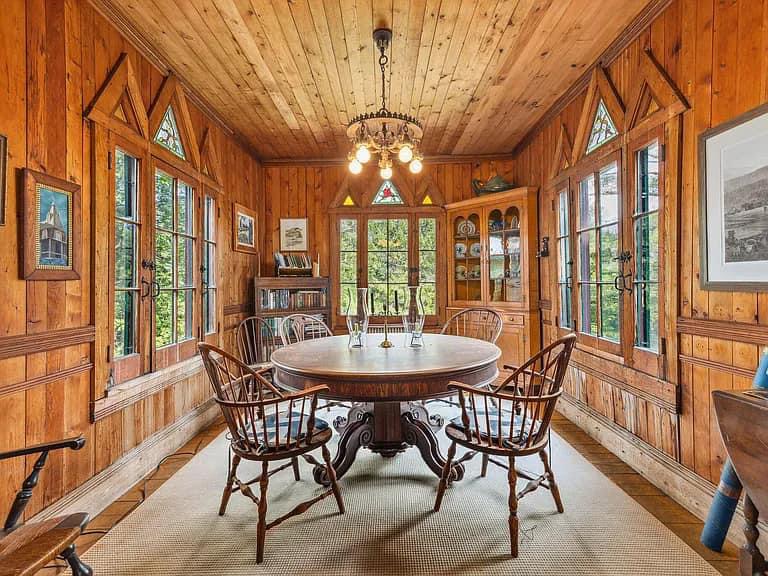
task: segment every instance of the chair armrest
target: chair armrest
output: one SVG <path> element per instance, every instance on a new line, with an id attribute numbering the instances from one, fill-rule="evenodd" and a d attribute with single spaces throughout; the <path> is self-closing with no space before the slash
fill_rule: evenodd
<path id="1" fill-rule="evenodd" d="M 26 447 L 6 452 L 0 453 L 0 460 L 8 459 L 23 456 L 67 448 L 74 450 L 79 450 L 85 445 L 86 439 L 81 436 L 72 438 L 44 443 Z"/>
<path id="2" fill-rule="evenodd" d="M 519 368 L 519 366 L 512 365 L 508 364 L 504 364 L 502 368 L 505 370 L 514 371 L 518 370 Z"/>

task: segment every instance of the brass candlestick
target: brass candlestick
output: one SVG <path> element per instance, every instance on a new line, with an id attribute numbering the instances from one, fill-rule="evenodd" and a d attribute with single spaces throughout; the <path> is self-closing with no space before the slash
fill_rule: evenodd
<path id="1" fill-rule="evenodd" d="M 395 345 L 388 339 L 388 304 L 384 303 L 384 339 L 379 345 L 380 347 L 385 348 L 391 348 Z"/>

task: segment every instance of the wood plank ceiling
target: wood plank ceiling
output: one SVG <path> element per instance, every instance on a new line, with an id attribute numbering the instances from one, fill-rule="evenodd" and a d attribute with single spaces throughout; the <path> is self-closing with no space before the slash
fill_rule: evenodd
<path id="1" fill-rule="evenodd" d="M 372 30 L 382 25 L 393 28 L 389 85 L 389 109 L 414 114 L 426 128 L 423 149 L 427 155 L 470 155 L 509 153 L 539 118 L 652 0 L 105 0 L 91 1 L 150 46 L 227 124 L 242 135 L 263 159 L 342 158 L 348 150 L 344 127 L 352 116 L 379 108 L 380 92 Z"/>

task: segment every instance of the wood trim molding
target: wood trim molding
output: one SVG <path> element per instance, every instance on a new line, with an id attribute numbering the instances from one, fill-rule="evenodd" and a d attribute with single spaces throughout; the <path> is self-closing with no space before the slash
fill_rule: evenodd
<path id="1" fill-rule="evenodd" d="M 563 93 L 535 124 L 527 132 L 513 150 L 513 157 L 516 158 L 533 140 L 550 123 L 588 86 L 593 72 L 593 68 L 597 66 L 607 67 L 645 30 L 649 27 L 652 22 L 671 4 L 673 0 L 653 0 L 647 4 L 634 20 L 609 46 L 599 57 L 592 68 L 586 70 L 578 80 L 571 85 L 567 91 Z"/>
<path id="2" fill-rule="evenodd" d="M 549 175 L 549 180 L 554 180 L 562 171 L 566 170 L 572 166 L 573 152 L 573 147 L 565 125 L 566 124 L 560 123 L 560 130 L 556 144 L 552 163 Z"/>
<path id="3" fill-rule="evenodd" d="M 702 520 L 706 518 L 716 489 L 714 485 L 667 455 L 651 446 L 591 408 L 569 396 L 563 395 L 558 403 L 557 410 L 569 420 L 578 426 L 590 436 L 674 500 Z M 728 539 L 738 546 L 743 545 L 745 540 L 742 529 L 743 523 L 743 510 L 741 502 L 728 533 Z M 761 527 L 764 533 L 768 530 L 768 525 L 763 521 Z"/>
<path id="4" fill-rule="evenodd" d="M 153 435 L 121 457 L 111 465 L 33 517 L 32 521 L 39 521 L 66 514 L 78 512 L 87 512 L 94 517 L 154 470 L 158 463 L 165 457 L 172 454 L 198 433 L 212 424 L 220 413 L 216 402 L 211 398 Z"/>
<path id="5" fill-rule="evenodd" d="M 249 302 L 245 303 L 240 303 L 230 304 L 224 305 L 223 310 L 224 316 L 236 315 L 241 314 L 251 314 L 253 310 L 253 305 Z"/>
<path id="6" fill-rule="evenodd" d="M 592 76 L 587 91 L 587 95 L 583 105 L 577 130 L 573 144 L 571 164 L 572 166 L 588 154 L 586 150 L 593 125 L 599 102 L 603 102 L 617 130 L 621 135 L 625 122 L 625 107 L 608 75 L 606 70 L 601 66 L 596 66 L 593 70 Z"/>
<path id="7" fill-rule="evenodd" d="M 513 161 L 514 157 L 512 153 L 503 153 L 499 154 L 461 155 L 428 155 L 424 157 L 425 172 L 429 164 L 474 164 L 486 161 Z M 305 159 L 287 158 L 274 158 L 261 160 L 262 166 L 267 167 L 299 166 L 316 167 L 322 167 L 345 166 L 349 161 L 345 158 L 309 158 Z"/>
<path id="8" fill-rule="evenodd" d="M 649 48 L 642 52 L 639 65 L 640 81 L 635 87 L 629 99 L 625 121 L 625 131 L 628 132 L 636 128 L 652 127 L 689 109 L 686 99 L 656 59 Z M 651 101 L 655 101 L 658 106 L 658 111 L 644 116 Z"/>
<path id="9" fill-rule="evenodd" d="M 41 385 L 48 384 L 58 381 L 67 379 L 81 373 L 91 371 L 95 365 L 89 361 L 73 367 L 34 378 L 7 385 L 0 387 L 0 397 L 36 387 Z"/>
<path id="10" fill-rule="evenodd" d="M 756 371 L 736 366 L 734 366 L 706 359 L 685 355 L 680 355 L 679 358 L 680 362 L 692 365 L 720 371 L 732 374 L 741 377 L 749 379 L 753 379 Z"/>
<path id="11" fill-rule="evenodd" d="M 705 319 L 678 317 L 677 322 L 677 334 L 685 334 L 715 338 L 759 345 L 768 347 L 768 326 L 763 325 Z"/>
<path id="12" fill-rule="evenodd" d="M 202 359 L 198 356 L 189 359 L 162 370 L 142 376 L 108 390 L 107 396 L 92 402 L 92 418 L 94 422 L 104 418 L 158 392 L 190 378 L 203 371 Z"/>
<path id="13" fill-rule="evenodd" d="M 547 299 L 543 299 L 539 300 L 539 309 L 548 311 L 552 310 L 552 301 Z"/>
<path id="14" fill-rule="evenodd" d="M 0 359 L 15 357 L 93 342 L 95 338 L 95 325 L 89 325 L 80 327 L 11 336 L 0 338 Z"/>

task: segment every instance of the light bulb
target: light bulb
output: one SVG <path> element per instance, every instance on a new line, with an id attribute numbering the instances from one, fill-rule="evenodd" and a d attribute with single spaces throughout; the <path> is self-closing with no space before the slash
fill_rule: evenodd
<path id="1" fill-rule="evenodd" d="M 349 163 L 348 167 L 349 171 L 353 174 L 360 174 L 362 171 L 363 167 L 361 163 L 355 158 L 353 158 Z"/>
<path id="2" fill-rule="evenodd" d="M 409 165 L 409 169 L 411 173 L 416 174 L 420 173 L 422 170 L 423 166 L 422 162 L 419 158 L 414 158 L 410 163 Z"/>
<path id="3" fill-rule="evenodd" d="M 410 145 L 403 145 L 399 150 L 398 157 L 399 161 L 403 163 L 407 163 L 411 161 L 413 157 L 413 151 Z"/>
<path id="4" fill-rule="evenodd" d="M 380 175 L 382 179 L 387 180 L 392 178 L 393 172 L 391 167 L 389 166 L 385 166 L 380 169 Z"/>
<path id="5" fill-rule="evenodd" d="M 355 155 L 355 158 L 359 163 L 364 164 L 368 162 L 371 157 L 371 153 L 365 145 L 362 145 L 357 148 Z"/>

